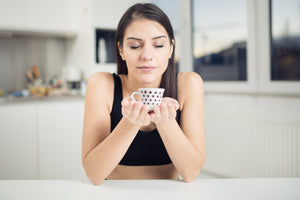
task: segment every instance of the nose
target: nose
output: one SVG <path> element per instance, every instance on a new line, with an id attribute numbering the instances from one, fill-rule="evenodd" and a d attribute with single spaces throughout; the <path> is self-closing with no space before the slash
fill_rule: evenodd
<path id="1" fill-rule="evenodd" d="M 147 45 L 147 46 L 145 45 L 141 53 L 141 60 L 146 61 L 152 60 L 153 59 L 153 55 L 151 47 Z"/>

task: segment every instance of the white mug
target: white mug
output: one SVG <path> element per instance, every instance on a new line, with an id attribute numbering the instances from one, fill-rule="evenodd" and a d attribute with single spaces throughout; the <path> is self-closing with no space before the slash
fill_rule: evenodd
<path id="1" fill-rule="evenodd" d="M 139 87 L 138 92 L 134 92 L 131 94 L 131 98 L 134 102 L 138 102 L 137 101 L 134 97 L 134 95 L 138 94 L 140 98 L 144 105 L 148 105 L 150 109 L 150 111 L 154 109 L 152 108 L 155 106 L 159 106 L 163 98 L 164 90 L 166 89 L 162 88 L 140 88 Z"/>

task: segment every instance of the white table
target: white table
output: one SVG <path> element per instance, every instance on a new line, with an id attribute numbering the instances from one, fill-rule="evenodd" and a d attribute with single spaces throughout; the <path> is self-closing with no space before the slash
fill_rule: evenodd
<path id="1" fill-rule="evenodd" d="M 0 200 L 19 200 L 23 199 L 38 200 L 46 200 L 50 199 L 57 200 L 61 199 L 65 200 L 90 199 L 116 199 L 120 200 L 129 199 L 134 199 L 143 200 L 147 199 L 156 200 L 161 199 L 168 200 L 181 199 L 186 200 L 193 199 L 214 200 L 218 199 L 227 200 L 259 200 L 300 200 L 300 178 L 295 178 L 291 179 L 198 179 L 192 183 L 184 183 L 180 181 L 170 180 L 106 180 L 101 186 L 96 186 L 87 181 L 65 180 L 0 180 Z"/>

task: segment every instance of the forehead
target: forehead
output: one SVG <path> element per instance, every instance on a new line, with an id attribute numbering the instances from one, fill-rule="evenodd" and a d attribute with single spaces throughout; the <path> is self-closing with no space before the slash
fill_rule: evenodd
<path id="1" fill-rule="evenodd" d="M 152 20 L 144 19 L 137 19 L 139 20 L 135 20 L 129 24 L 125 31 L 124 38 L 130 37 L 134 37 L 142 39 L 146 39 L 153 38 L 155 37 L 164 35 L 165 36 L 168 38 L 168 36 L 167 32 L 163 26 L 157 22 Z"/>

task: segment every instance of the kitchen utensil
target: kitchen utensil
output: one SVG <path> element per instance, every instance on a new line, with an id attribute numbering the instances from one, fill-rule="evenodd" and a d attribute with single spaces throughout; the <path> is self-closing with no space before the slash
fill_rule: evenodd
<path id="1" fill-rule="evenodd" d="M 38 69 L 37 66 L 32 66 L 32 70 L 34 77 L 34 78 L 39 79 L 40 78 L 40 74 Z"/>
<path id="2" fill-rule="evenodd" d="M 27 77 L 32 84 L 34 80 L 34 79 L 31 71 L 29 70 L 28 69 L 26 73 Z"/>

